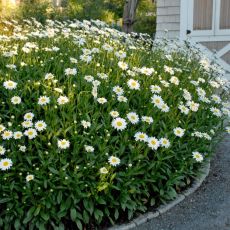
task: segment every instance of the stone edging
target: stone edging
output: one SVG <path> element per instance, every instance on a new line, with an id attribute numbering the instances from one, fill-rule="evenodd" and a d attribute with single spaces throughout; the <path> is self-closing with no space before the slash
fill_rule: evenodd
<path id="1" fill-rule="evenodd" d="M 201 185 L 205 179 L 208 175 L 210 170 L 210 161 L 209 159 L 202 167 L 200 171 L 201 171 L 201 175 L 197 176 L 191 187 L 187 189 L 180 194 L 178 194 L 176 199 L 171 201 L 167 204 L 161 205 L 153 212 L 151 211 L 136 218 L 129 222 L 130 223 L 120 225 L 116 225 L 107 229 L 108 230 L 127 230 L 132 229 L 149 221 L 154 218 L 155 218 L 169 210 L 178 204 L 182 201 L 188 196 L 195 192 Z"/>

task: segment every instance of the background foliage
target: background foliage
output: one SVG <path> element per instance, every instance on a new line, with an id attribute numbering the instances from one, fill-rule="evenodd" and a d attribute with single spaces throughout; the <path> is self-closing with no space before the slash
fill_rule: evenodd
<path id="1" fill-rule="evenodd" d="M 53 19 L 71 19 L 75 18 L 80 20 L 87 19 L 97 19 L 105 21 L 111 24 L 116 28 L 120 29 L 122 21 L 122 17 L 124 4 L 124 0 L 62 0 L 61 7 L 53 7 L 52 1 L 42 0 L 24 0 L 15 8 L 9 5 L 4 9 L 0 4 L 0 10 L 5 16 L 13 18 L 21 19 L 33 17 L 37 19 L 38 21 L 43 22 L 48 18 Z M 136 18 L 136 22 L 134 28 L 135 32 L 149 33 L 151 36 L 155 32 L 156 22 L 155 8 L 155 4 L 150 0 L 140 0 L 138 6 Z"/>

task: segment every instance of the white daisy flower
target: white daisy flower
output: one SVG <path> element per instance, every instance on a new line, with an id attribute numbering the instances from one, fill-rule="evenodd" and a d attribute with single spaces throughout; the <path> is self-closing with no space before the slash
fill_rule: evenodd
<path id="1" fill-rule="evenodd" d="M 11 168 L 13 164 L 11 159 L 6 158 L 1 160 L 0 161 L 0 169 L 3 171 L 7 170 Z"/>
<path id="2" fill-rule="evenodd" d="M 62 140 L 58 140 L 58 148 L 62 149 L 66 149 L 70 147 L 70 142 L 69 141 L 65 139 L 60 139 Z"/>
<path id="3" fill-rule="evenodd" d="M 68 103 L 69 101 L 68 97 L 64 96 L 60 96 L 57 100 L 57 102 L 60 106 L 61 105 Z"/>
<path id="4" fill-rule="evenodd" d="M 70 62 L 76 64 L 78 63 L 78 60 L 72 57 L 70 57 Z"/>
<path id="5" fill-rule="evenodd" d="M 34 114 L 30 112 L 28 114 L 27 112 L 24 116 L 24 120 L 30 121 L 34 118 Z"/>
<path id="6" fill-rule="evenodd" d="M 123 91 L 122 87 L 118 86 L 114 86 L 113 88 L 113 92 L 114 92 L 118 95 L 122 95 L 124 93 L 124 89 Z"/>
<path id="7" fill-rule="evenodd" d="M 161 106 L 160 104 L 158 108 L 162 110 L 161 111 L 165 112 L 169 112 L 169 108 L 167 104 L 163 103 Z"/>
<path id="8" fill-rule="evenodd" d="M 125 119 L 118 117 L 116 118 L 112 121 L 112 127 L 113 127 L 118 130 L 122 130 L 121 131 L 125 129 L 127 125 L 127 123 Z"/>
<path id="9" fill-rule="evenodd" d="M 38 104 L 41 105 L 46 105 L 50 103 L 50 98 L 46 96 L 40 96 L 38 100 Z"/>
<path id="10" fill-rule="evenodd" d="M 127 117 L 129 121 L 133 124 L 137 124 L 139 121 L 139 117 L 135 112 L 131 112 L 127 114 Z"/>
<path id="11" fill-rule="evenodd" d="M 113 118 L 115 118 L 119 116 L 119 113 L 116 111 L 111 111 L 110 114 Z"/>
<path id="12" fill-rule="evenodd" d="M 192 154 L 194 159 L 198 162 L 202 162 L 203 161 L 203 157 L 200 153 L 196 151 L 197 152 L 193 152 Z"/>
<path id="13" fill-rule="evenodd" d="M 179 85 L 179 81 L 180 82 L 178 78 L 174 76 L 172 76 L 169 81 L 173 84 L 178 85 Z"/>
<path id="14" fill-rule="evenodd" d="M 21 152 L 25 152 L 26 150 L 26 146 L 20 146 L 19 149 Z"/>
<path id="15" fill-rule="evenodd" d="M 154 150 L 155 150 L 159 149 L 157 148 L 160 147 L 160 143 L 157 138 L 153 137 L 149 137 L 148 140 L 148 147 L 149 147 Z"/>
<path id="16" fill-rule="evenodd" d="M 185 131 L 186 130 L 179 127 L 175 128 L 174 127 L 173 131 L 176 136 L 181 137 L 184 135 Z"/>
<path id="17" fill-rule="evenodd" d="M 83 120 L 82 119 L 81 124 L 85 129 L 86 129 L 90 127 L 91 127 L 91 123 L 87 121 Z"/>
<path id="18" fill-rule="evenodd" d="M 212 95 L 211 98 L 215 103 L 220 104 L 221 102 L 221 98 L 217 95 Z"/>
<path id="19" fill-rule="evenodd" d="M 114 156 L 110 156 L 108 160 L 108 161 L 112 166 L 116 166 L 120 164 L 120 159 L 119 158 Z"/>
<path id="20" fill-rule="evenodd" d="M 51 73 L 47 73 L 46 75 L 45 73 L 45 80 L 49 80 L 54 79 L 55 76 Z"/>
<path id="21" fill-rule="evenodd" d="M 126 52 L 125 52 L 121 50 L 116 52 L 115 51 L 115 56 L 116 56 L 121 59 L 124 59 L 126 56 Z"/>
<path id="22" fill-rule="evenodd" d="M 5 130 L 2 134 L 2 139 L 4 140 L 8 140 L 12 138 L 13 136 L 13 132 L 9 130 Z"/>
<path id="23" fill-rule="evenodd" d="M 178 107 L 181 112 L 182 113 L 183 113 L 187 115 L 188 114 L 190 110 L 184 105 L 179 105 L 179 107 Z"/>
<path id="24" fill-rule="evenodd" d="M 99 169 L 100 173 L 103 174 L 107 174 L 108 172 L 107 168 L 105 167 L 103 167 Z"/>
<path id="25" fill-rule="evenodd" d="M 93 146 L 85 145 L 84 144 L 85 151 L 88 152 L 94 152 L 94 147 Z"/>
<path id="26" fill-rule="evenodd" d="M 87 75 L 83 78 L 88 82 L 93 82 L 94 81 L 94 77 L 90 75 Z"/>
<path id="27" fill-rule="evenodd" d="M 127 102 L 128 101 L 127 97 L 121 95 L 117 97 L 117 100 L 120 102 Z"/>
<path id="28" fill-rule="evenodd" d="M 17 87 L 17 83 L 13 81 L 9 80 L 7 82 L 6 80 L 3 84 L 3 85 L 6 89 L 11 90 L 15 89 Z"/>
<path id="29" fill-rule="evenodd" d="M 2 146 L 0 144 L 0 155 L 4 155 L 6 151 L 6 149 Z"/>
<path id="30" fill-rule="evenodd" d="M 54 88 L 55 91 L 59 93 L 63 93 L 63 90 L 60 88 Z"/>
<path id="31" fill-rule="evenodd" d="M 11 103 L 15 105 L 18 104 L 22 103 L 21 102 L 21 98 L 18 96 L 13 96 L 11 99 Z"/>
<path id="32" fill-rule="evenodd" d="M 20 124 L 25 128 L 29 128 L 33 126 L 33 125 L 32 121 L 28 120 L 25 121 Z"/>
<path id="33" fill-rule="evenodd" d="M 136 90 L 140 90 L 140 85 L 138 81 L 133 79 L 129 79 L 131 80 L 128 80 L 127 84 L 130 89 Z"/>
<path id="34" fill-rule="evenodd" d="M 154 93 L 160 93 L 162 91 L 160 87 L 157 85 L 151 85 L 150 88 L 151 92 Z"/>
<path id="35" fill-rule="evenodd" d="M 45 130 L 47 126 L 45 122 L 41 120 L 42 121 L 38 121 L 35 123 L 35 127 L 37 131 L 41 131 Z"/>
<path id="36" fill-rule="evenodd" d="M 98 98 L 97 100 L 99 104 L 105 104 L 107 101 L 107 99 L 105 98 Z"/>
<path id="37" fill-rule="evenodd" d="M 158 108 L 164 104 L 164 102 L 162 98 L 161 97 L 161 96 L 155 94 L 151 97 L 152 101 L 152 104 L 153 102 L 154 106 L 158 107 Z"/>
<path id="38" fill-rule="evenodd" d="M 23 133 L 19 131 L 15 131 L 17 132 L 14 132 L 13 136 L 15 140 L 16 139 L 21 139 L 23 135 Z"/>
<path id="39" fill-rule="evenodd" d="M 198 111 L 200 104 L 196 103 L 193 101 L 187 101 L 186 105 L 190 108 L 191 111 L 196 112 Z"/>
<path id="40" fill-rule="evenodd" d="M 37 136 L 37 132 L 36 129 L 30 128 L 24 132 L 24 135 L 28 137 L 29 139 L 33 139 Z"/>
<path id="41" fill-rule="evenodd" d="M 147 124 L 152 124 L 153 122 L 153 118 L 148 116 L 142 116 L 141 120 L 144 122 L 149 123 Z"/>
<path id="42" fill-rule="evenodd" d="M 222 113 L 219 109 L 215 107 L 211 107 L 210 110 L 213 114 L 214 115 L 218 117 L 221 117 L 222 115 Z"/>
<path id="43" fill-rule="evenodd" d="M 32 180 L 34 180 L 34 175 L 30 174 L 26 176 L 26 181 L 28 182 Z"/>
<path id="44" fill-rule="evenodd" d="M 65 75 L 69 76 L 70 75 L 76 75 L 77 73 L 77 69 L 75 68 L 70 69 L 72 68 L 70 68 L 66 68 L 68 69 L 65 69 L 64 73 L 65 71 Z"/>
<path id="45" fill-rule="evenodd" d="M 128 68 L 128 64 L 124 62 L 120 61 L 119 60 L 118 65 L 122 70 L 127 70 Z"/>
<path id="46" fill-rule="evenodd" d="M 183 89 L 183 96 L 185 100 L 190 101 L 192 100 L 192 96 L 191 95 L 188 91 L 189 90 Z"/>
<path id="47" fill-rule="evenodd" d="M 160 144 L 162 147 L 169 148 L 170 146 L 170 141 L 166 138 L 161 138 L 160 140 Z"/>
<path id="48" fill-rule="evenodd" d="M 147 142 L 148 141 L 148 137 L 147 134 L 146 134 L 142 132 L 137 132 L 134 136 L 134 137 L 136 141 L 140 141 Z"/>

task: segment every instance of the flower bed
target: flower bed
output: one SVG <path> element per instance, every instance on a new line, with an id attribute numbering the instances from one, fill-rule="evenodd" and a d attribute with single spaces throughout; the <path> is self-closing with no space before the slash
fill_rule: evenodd
<path id="1" fill-rule="evenodd" d="M 210 156 L 221 133 L 225 129 L 230 133 L 230 127 L 223 128 L 223 121 L 230 115 L 228 99 L 229 89 L 226 81 L 219 77 L 221 73 L 218 66 L 209 63 L 196 48 L 164 41 L 153 43 L 151 39 L 145 36 L 127 35 L 107 27 L 104 23 L 97 21 L 69 21 L 63 22 L 49 21 L 44 26 L 32 19 L 20 25 L 15 21 L 1 22 L 5 28 L 0 36 L 0 85 L 1 89 L 0 108 L 1 113 L 0 130 L 0 194 L 0 229 L 49 229 L 80 228 L 95 226 L 107 226 L 117 221 L 131 219 L 136 213 L 146 211 L 150 206 L 154 207 L 167 200 L 173 199 L 179 191 L 186 187 L 197 173 L 201 162 Z"/>

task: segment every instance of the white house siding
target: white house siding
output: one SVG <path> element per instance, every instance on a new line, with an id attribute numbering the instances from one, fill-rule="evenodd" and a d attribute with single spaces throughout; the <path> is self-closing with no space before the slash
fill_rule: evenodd
<path id="1" fill-rule="evenodd" d="M 157 23 L 156 34 L 156 38 L 165 37 L 165 36 L 170 39 L 178 38 L 180 33 L 180 0 L 157 0 Z M 167 31 L 169 32 L 164 32 Z"/>

